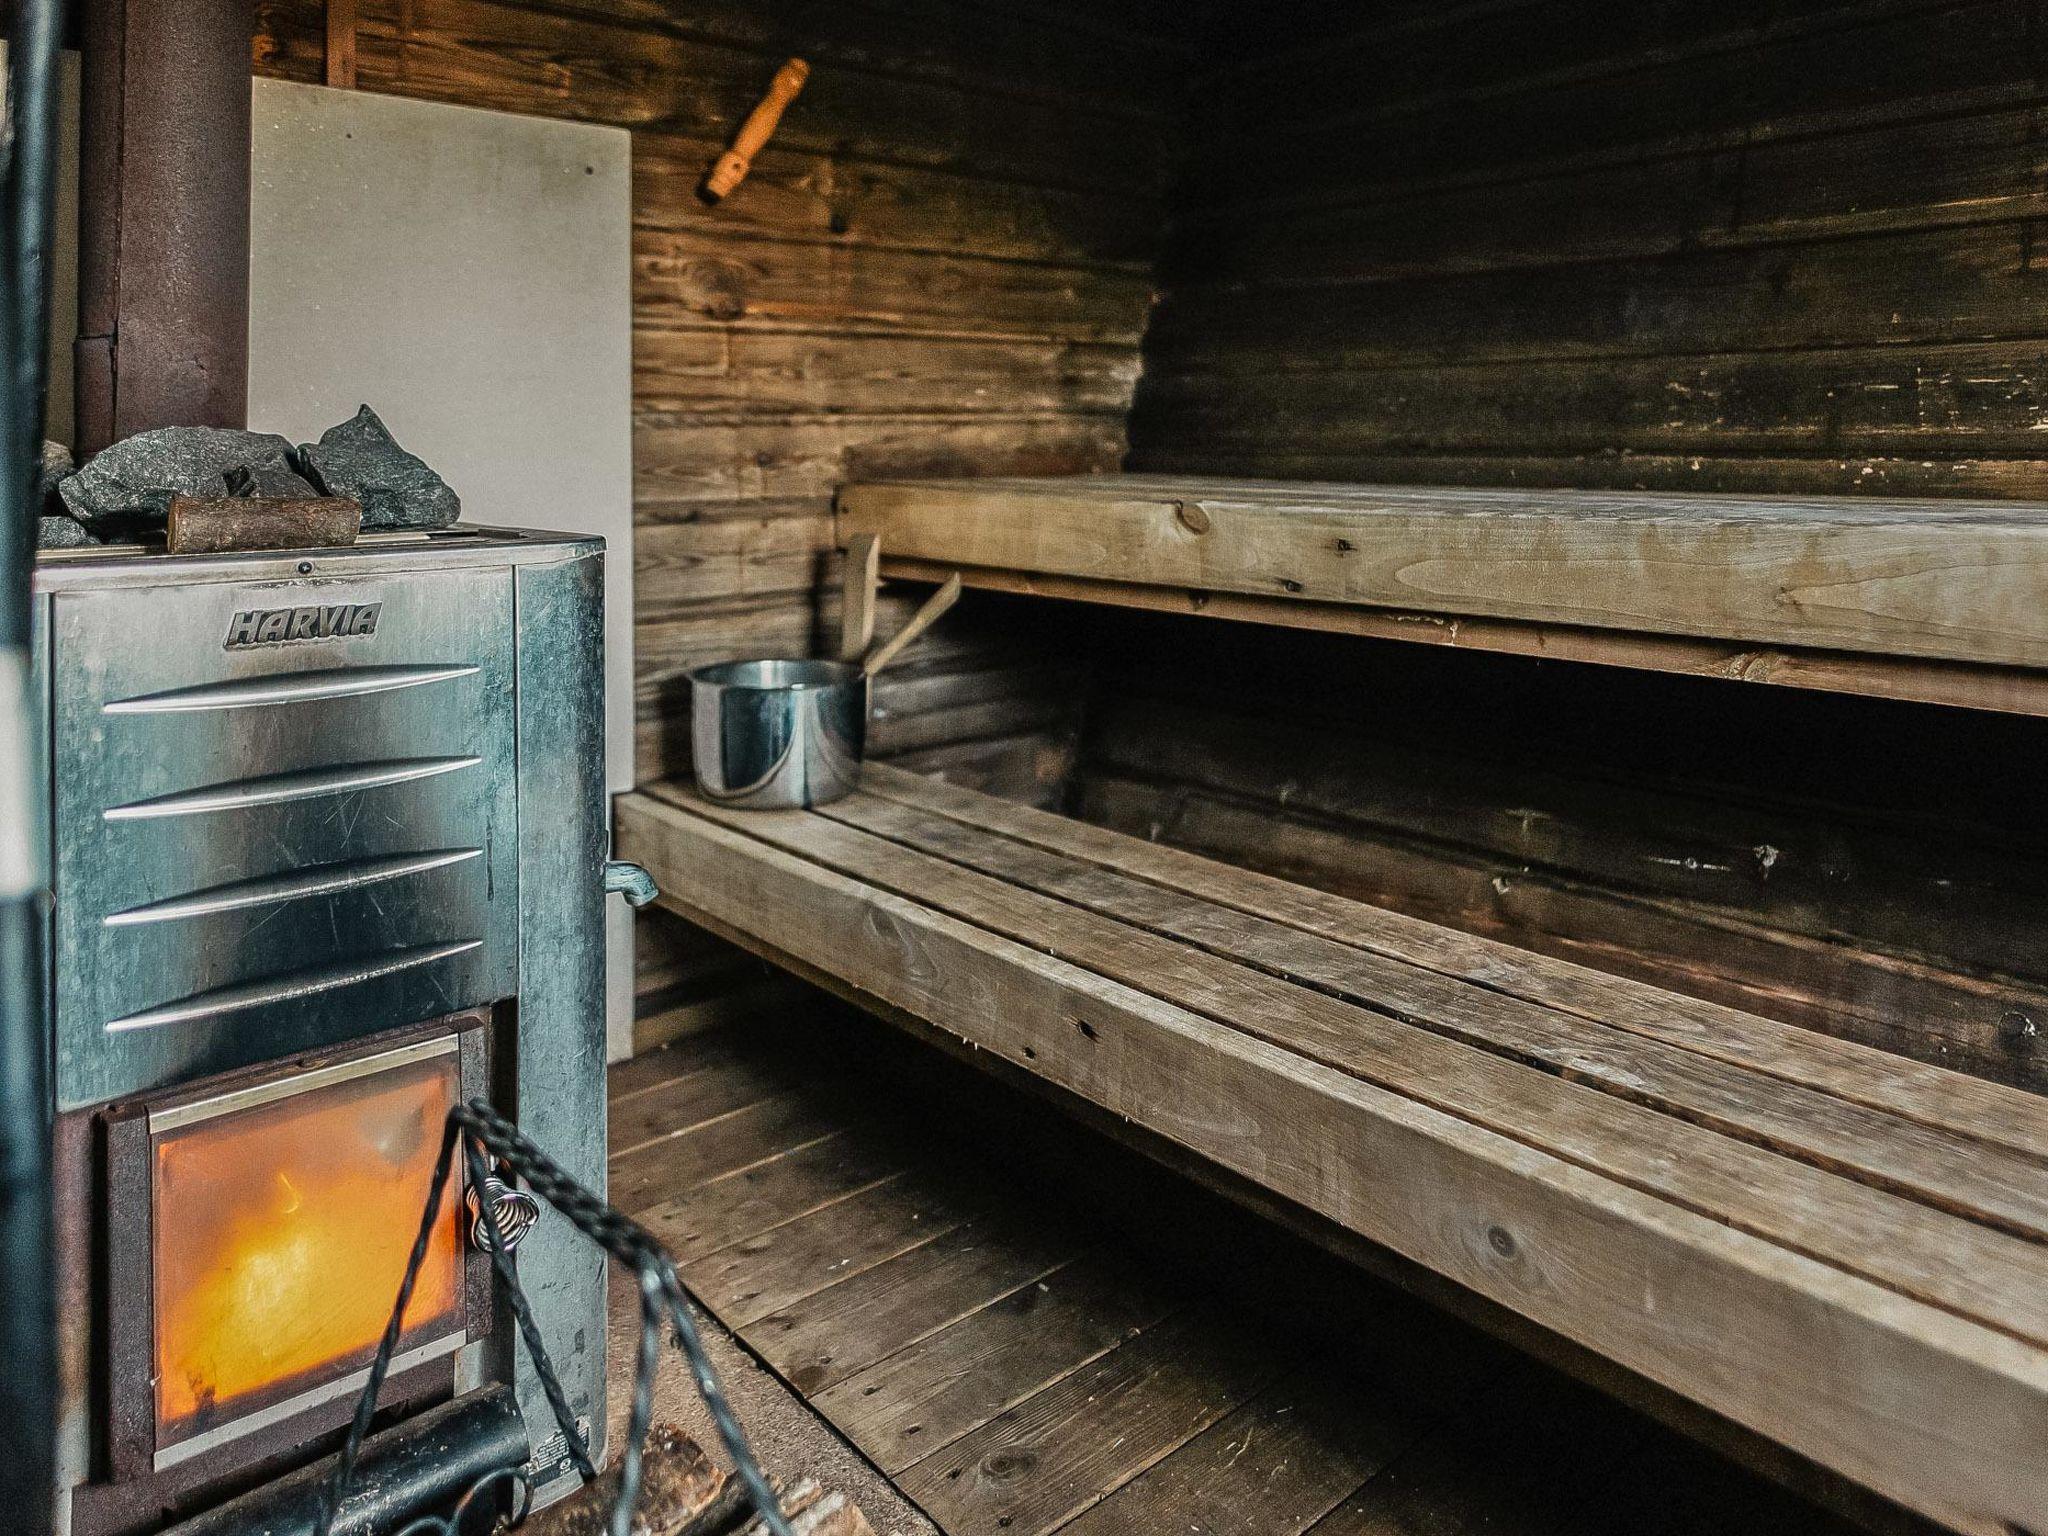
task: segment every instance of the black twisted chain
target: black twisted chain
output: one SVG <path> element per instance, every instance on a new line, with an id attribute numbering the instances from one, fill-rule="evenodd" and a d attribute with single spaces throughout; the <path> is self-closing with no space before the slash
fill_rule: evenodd
<path id="1" fill-rule="evenodd" d="M 632 1268 L 640 1283 L 642 1324 L 618 1497 L 611 1514 L 611 1536 L 629 1536 L 638 1503 L 645 1441 L 652 1417 L 653 1390 L 662 1334 L 669 1331 L 684 1355 L 748 1497 L 772 1536 L 794 1535 L 717 1379 L 670 1257 L 647 1230 L 591 1193 L 482 1100 L 472 1100 L 450 1109 L 429 1195 L 401 1285 L 315 1524 L 314 1536 L 330 1536 L 331 1523 L 351 1480 L 403 1328 L 403 1320 L 431 1241 L 457 1144 L 461 1144 L 471 1189 L 484 1190 L 495 1159 L 607 1254 Z M 588 1450 L 546 1351 L 500 1226 L 496 1203 L 485 1198 L 478 1209 L 492 1263 L 574 1467 L 587 1482 L 596 1476 Z M 523 1522 L 532 1499 L 531 1481 L 521 1468 L 504 1468 L 489 1474 L 469 1489 L 448 1517 L 426 1516 L 407 1525 L 397 1536 L 457 1536 L 465 1516 L 502 1483 L 517 1487 L 521 1496 L 511 1524 Z"/>
<path id="2" fill-rule="evenodd" d="M 486 1474 L 471 1485 L 446 1516 L 424 1515 L 409 1522 L 396 1532 L 394 1536 L 463 1536 L 465 1524 L 474 1510 L 484 1507 L 486 1498 L 494 1497 L 500 1484 L 518 1490 L 519 1500 L 506 1517 L 507 1528 L 515 1528 L 522 1524 L 530 1510 L 533 1489 L 531 1479 L 523 1467 L 505 1467 Z"/>

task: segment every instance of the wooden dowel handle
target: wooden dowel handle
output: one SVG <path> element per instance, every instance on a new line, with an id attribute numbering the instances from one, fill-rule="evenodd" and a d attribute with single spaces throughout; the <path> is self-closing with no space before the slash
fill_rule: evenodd
<path id="1" fill-rule="evenodd" d="M 862 669 L 871 677 L 887 666 L 914 640 L 924 633 L 958 601 L 962 591 L 962 578 L 956 572 L 923 604 L 901 630 L 868 657 Z"/>
<path id="2" fill-rule="evenodd" d="M 792 57 L 777 71 L 766 93 L 745 119 L 730 149 L 716 161 L 704 184 L 705 195 L 713 200 L 721 199 L 737 187 L 749 172 L 752 158 L 763 148 L 776 129 L 786 109 L 803 87 L 808 77 L 809 65 L 801 59 Z"/>

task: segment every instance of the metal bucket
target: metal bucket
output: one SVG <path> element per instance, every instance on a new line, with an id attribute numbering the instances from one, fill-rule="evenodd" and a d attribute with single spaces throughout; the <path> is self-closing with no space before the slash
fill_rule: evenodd
<path id="1" fill-rule="evenodd" d="M 691 671 L 693 760 L 698 787 L 709 799 L 750 808 L 799 808 L 829 802 L 856 788 L 864 747 L 868 705 L 867 678 L 859 664 L 828 660 L 767 660 L 719 663 Z"/>

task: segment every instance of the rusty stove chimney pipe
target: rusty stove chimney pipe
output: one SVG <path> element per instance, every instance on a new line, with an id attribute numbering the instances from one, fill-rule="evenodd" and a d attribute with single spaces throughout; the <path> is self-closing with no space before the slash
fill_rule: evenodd
<path id="1" fill-rule="evenodd" d="M 252 0 L 84 0 L 80 197 L 80 334 L 74 359 L 78 459 L 137 431 L 169 425 L 239 427 L 246 425 L 250 163 Z"/>

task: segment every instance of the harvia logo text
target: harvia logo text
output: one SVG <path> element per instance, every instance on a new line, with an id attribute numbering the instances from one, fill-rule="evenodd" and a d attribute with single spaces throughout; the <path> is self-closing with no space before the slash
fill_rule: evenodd
<path id="1" fill-rule="evenodd" d="M 364 604 L 312 605 L 266 610 L 245 610 L 233 614 L 223 648 L 234 649 L 336 638 L 368 637 L 375 633 L 382 603 L 373 602 Z"/>

